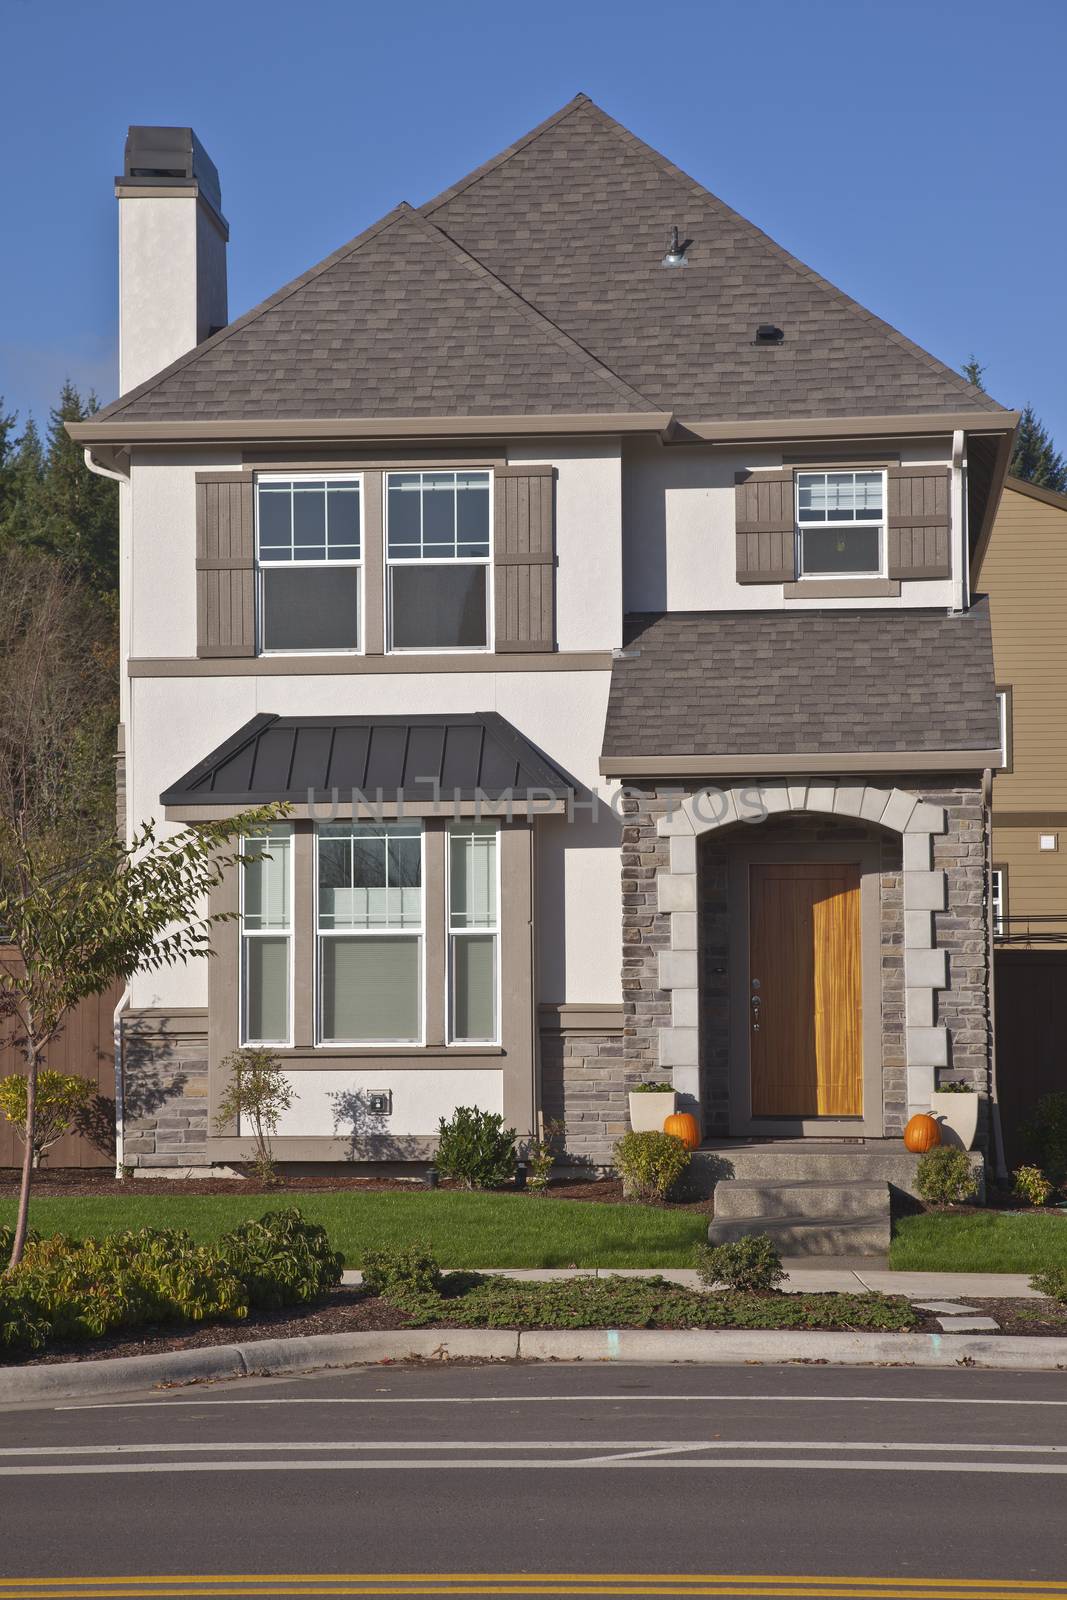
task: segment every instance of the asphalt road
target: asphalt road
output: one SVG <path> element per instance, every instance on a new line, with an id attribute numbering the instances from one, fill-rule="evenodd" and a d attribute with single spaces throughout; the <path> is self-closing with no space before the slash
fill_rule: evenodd
<path id="1" fill-rule="evenodd" d="M 0 1412 L 0 1599 L 155 1595 L 773 1595 L 838 1596 L 1067 1597 L 1067 1378 L 1057 1373 L 908 1372 L 900 1369 L 520 1366 L 379 1368 L 291 1380 L 263 1379 L 182 1389 L 107 1403 L 16 1408 Z"/>

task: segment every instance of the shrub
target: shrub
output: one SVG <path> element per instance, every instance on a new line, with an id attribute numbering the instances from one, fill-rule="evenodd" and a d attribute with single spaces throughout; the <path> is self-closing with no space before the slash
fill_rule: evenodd
<path id="1" fill-rule="evenodd" d="M 724 1283 L 731 1290 L 746 1292 L 760 1292 L 775 1290 L 787 1275 L 782 1265 L 779 1253 L 768 1235 L 746 1235 L 739 1240 L 714 1246 L 707 1244 L 698 1245 L 694 1253 L 694 1264 L 701 1281 L 708 1288 Z"/>
<path id="2" fill-rule="evenodd" d="M 624 1135 L 614 1147 L 615 1162 L 628 1192 L 641 1199 L 665 1200 L 686 1172 L 691 1161 L 691 1153 L 677 1137 L 661 1132 L 631 1132 Z"/>
<path id="3" fill-rule="evenodd" d="M 673 1091 L 673 1084 L 665 1082 L 656 1082 L 646 1083 L 633 1084 L 629 1092 L 634 1093 L 668 1093 Z"/>
<path id="4" fill-rule="evenodd" d="M 976 1092 L 972 1085 L 956 1080 L 939 1081 L 937 1092 L 943 1094 L 963 1094 Z"/>
<path id="5" fill-rule="evenodd" d="M 246 1047 L 231 1052 L 222 1062 L 222 1070 L 230 1075 L 228 1086 L 219 1104 L 215 1120 L 216 1130 L 222 1132 L 234 1121 L 244 1121 L 250 1126 L 256 1150 L 252 1165 L 257 1177 L 265 1184 L 274 1183 L 276 1176 L 271 1139 L 277 1130 L 283 1112 L 289 1109 L 296 1094 L 278 1059 L 269 1049 Z"/>
<path id="6" fill-rule="evenodd" d="M 412 1292 L 419 1295 L 440 1293 L 442 1273 L 428 1243 L 418 1243 L 402 1248 L 388 1248 L 364 1254 L 362 1266 L 363 1285 L 367 1292 L 376 1295 L 387 1295 L 398 1290 Z"/>
<path id="7" fill-rule="evenodd" d="M 35 1123 L 32 1148 L 32 1165 L 38 1169 L 46 1151 L 68 1132 L 96 1096 L 96 1085 L 86 1078 L 43 1069 L 38 1073 L 35 1102 Z M 0 1111 L 11 1122 L 24 1146 L 26 1141 L 27 1079 L 25 1075 L 14 1074 L 0 1080 Z"/>
<path id="8" fill-rule="evenodd" d="M 458 1107 L 450 1120 L 440 1119 L 436 1166 L 443 1174 L 461 1181 L 468 1188 L 486 1189 L 503 1186 L 514 1178 L 516 1160 L 514 1146 L 517 1130 L 505 1127 L 503 1116 L 473 1107 Z"/>
<path id="9" fill-rule="evenodd" d="M 966 1151 L 955 1147 L 938 1146 L 922 1155 L 917 1165 L 916 1184 L 919 1194 L 924 1201 L 934 1204 L 956 1204 L 972 1200 L 977 1192 L 977 1180 Z"/>
<path id="10" fill-rule="evenodd" d="M 557 1156 L 557 1151 L 562 1142 L 565 1130 L 562 1121 L 549 1120 L 544 1123 L 540 1136 L 527 1142 L 523 1150 L 523 1158 L 527 1171 L 526 1187 L 536 1195 L 543 1195 L 548 1187 Z"/>
<path id="11" fill-rule="evenodd" d="M 268 1213 L 261 1221 L 242 1224 L 210 1246 L 195 1246 L 187 1232 L 155 1228 L 81 1241 L 61 1235 L 29 1239 L 21 1264 L 0 1279 L 0 1349 L 36 1350 L 51 1340 L 95 1338 L 115 1329 L 172 1321 L 241 1320 L 252 1309 L 271 1309 L 317 1299 L 340 1280 L 343 1258 L 330 1250 L 325 1231 L 293 1210 Z"/>
<path id="12" fill-rule="evenodd" d="M 1047 1268 L 1031 1277 L 1030 1283 L 1033 1289 L 1056 1300 L 1061 1304 L 1067 1305 L 1067 1266 L 1061 1265 Z"/>
<path id="13" fill-rule="evenodd" d="M 1067 1091 L 1046 1095 L 1036 1103 L 1020 1128 L 1020 1139 L 1027 1161 L 1041 1168 L 1057 1189 L 1067 1181 Z"/>
<path id="14" fill-rule="evenodd" d="M 1015 1170 L 1013 1192 L 1016 1199 L 1037 1206 L 1043 1206 L 1053 1197 L 1054 1187 L 1038 1166 L 1024 1165 Z"/>

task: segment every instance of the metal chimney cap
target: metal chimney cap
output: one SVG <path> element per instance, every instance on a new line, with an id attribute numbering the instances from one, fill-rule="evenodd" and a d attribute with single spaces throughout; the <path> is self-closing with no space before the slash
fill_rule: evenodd
<path id="1" fill-rule="evenodd" d="M 124 172 L 118 183 L 131 180 L 149 181 L 160 185 L 197 182 L 201 192 L 215 210 L 221 213 L 221 188 L 218 170 L 191 127 L 133 125 L 129 127 L 124 150 Z"/>

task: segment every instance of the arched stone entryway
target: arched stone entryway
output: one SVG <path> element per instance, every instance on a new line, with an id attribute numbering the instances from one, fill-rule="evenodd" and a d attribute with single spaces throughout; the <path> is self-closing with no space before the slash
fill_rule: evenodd
<path id="1" fill-rule="evenodd" d="M 899 789 L 827 780 L 809 784 L 751 783 L 726 789 L 706 788 L 683 798 L 657 824 L 657 833 L 669 841 L 669 870 L 657 872 L 657 905 L 670 922 L 670 947 L 659 953 L 659 985 L 671 996 L 671 1024 L 659 1029 L 659 1062 L 672 1070 L 678 1092 L 700 1102 L 700 979 L 698 953 L 698 840 L 712 831 L 750 826 L 754 830 L 770 818 L 812 814 L 854 819 L 901 835 L 903 872 L 906 1069 L 908 1113 L 929 1109 L 937 1068 L 948 1064 L 948 1030 L 936 1022 L 936 993 L 947 985 L 947 954 L 935 944 L 933 912 L 946 910 L 946 873 L 933 867 L 933 839 L 946 831 L 945 810 Z"/>

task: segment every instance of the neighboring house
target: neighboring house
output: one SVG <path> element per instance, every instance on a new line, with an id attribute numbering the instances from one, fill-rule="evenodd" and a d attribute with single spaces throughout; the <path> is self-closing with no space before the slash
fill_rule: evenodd
<path id="1" fill-rule="evenodd" d="M 990 533 L 976 554 L 974 584 L 989 598 L 1003 755 L 993 788 L 991 906 L 995 946 L 998 1076 L 1009 1155 L 1020 1156 L 1014 1137 L 1018 1123 L 1041 1094 L 1067 1089 L 1063 1042 L 1067 1026 L 1067 655 L 1064 614 L 1067 597 L 1067 497 L 1009 476 Z"/>
<path id="2" fill-rule="evenodd" d="M 70 431 L 122 486 L 122 705 L 127 829 L 153 814 L 180 824 L 279 799 L 293 809 L 220 894 L 215 960 L 134 979 L 126 1020 L 124 1159 L 137 1167 L 184 1166 L 248 1156 L 246 1130 L 213 1128 L 223 1057 L 242 1040 L 275 1047 L 299 1093 L 275 1141 L 281 1160 L 425 1160 L 441 1117 L 464 1103 L 499 1110 L 523 1135 L 560 1116 L 574 1161 L 609 1163 L 632 1083 L 670 1077 L 712 1143 L 733 1137 L 850 1140 L 887 1152 L 943 1072 L 985 1090 L 990 1072 L 987 789 L 1000 746 L 987 607 L 971 597 L 970 562 L 997 504 L 1016 417 L 811 271 L 581 96 L 515 145 L 418 209 L 405 204 L 229 326 L 219 175 L 189 129 L 131 128 L 120 179 L 121 398 Z M 504 818 L 478 816 L 478 790 L 503 807 Z"/>

